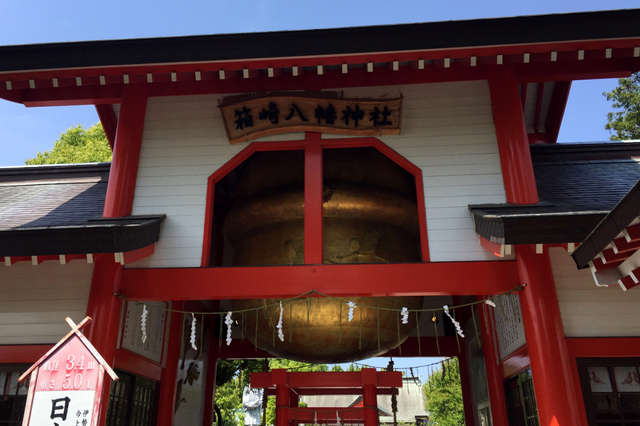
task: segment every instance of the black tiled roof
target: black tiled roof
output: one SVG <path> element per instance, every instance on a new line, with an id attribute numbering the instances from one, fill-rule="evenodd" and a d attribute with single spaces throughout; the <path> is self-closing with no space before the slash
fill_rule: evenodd
<path id="1" fill-rule="evenodd" d="M 0 168 L 0 230 L 20 228 L 74 225 L 92 219 L 101 218 L 103 209 L 109 172 L 110 163 L 100 163 L 87 165 L 39 166 Z"/>
<path id="2" fill-rule="evenodd" d="M 102 219 L 110 165 L 109 163 L 93 163 L 91 164 L 34 166 L 0 168 L 0 256 L 25 256 L 55 254 L 100 253 L 123 252 L 144 247 L 158 240 L 160 225 L 165 216 L 135 216 L 113 219 Z"/>
<path id="3" fill-rule="evenodd" d="M 609 211 L 623 198 L 640 178 L 640 143 L 605 143 L 601 144 L 533 145 L 531 151 L 540 201 L 551 203 L 563 209 L 574 211 Z"/>
<path id="4" fill-rule="evenodd" d="M 312 30 L 282 31 L 254 33 L 136 39 L 6 46 L 0 47 L 0 71 L 153 64 L 237 60 L 252 58 L 283 58 L 301 56 L 332 55 L 471 47 L 586 40 L 631 38 L 640 36 L 637 23 L 640 19 L 640 9 L 619 10 L 453 21 Z"/>
<path id="5" fill-rule="evenodd" d="M 640 143 L 635 142 L 619 143 L 533 145 L 531 152 L 540 202 L 534 205 L 513 205 L 507 204 L 469 205 L 478 234 L 492 241 L 508 244 L 581 242 L 591 231 L 631 189 L 640 178 Z"/>

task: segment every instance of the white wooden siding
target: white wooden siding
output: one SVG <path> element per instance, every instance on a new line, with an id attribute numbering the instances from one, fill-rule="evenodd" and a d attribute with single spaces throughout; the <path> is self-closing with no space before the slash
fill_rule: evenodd
<path id="1" fill-rule="evenodd" d="M 403 96 L 402 135 L 380 136 L 380 140 L 422 169 L 426 204 L 430 256 L 432 261 L 495 260 L 480 247 L 467 206 L 472 203 L 497 203 L 505 201 L 504 190 L 487 83 L 481 82 L 444 83 L 386 87 L 352 88 L 344 90 L 345 96 Z M 151 98 L 148 105 L 133 210 L 133 214 L 165 213 L 168 217 L 163 225 L 155 255 L 129 266 L 140 267 L 200 266 L 202 248 L 207 178 L 247 145 L 229 145 L 217 105 L 220 95 L 194 96 Z M 278 135 L 265 140 L 294 140 L 303 138 L 303 134 Z"/>
<path id="2" fill-rule="evenodd" d="M 68 315 L 78 323 L 85 316 L 92 275 L 93 265 L 81 261 L 75 260 L 64 265 L 49 261 L 36 266 L 28 262 L 21 262 L 9 267 L 4 266 L 0 267 L 0 344 L 44 344 L 57 342 L 70 329 L 63 319 Z"/>
<path id="3" fill-rule="evenodd" d="M 640 291 L 632 290 L 624 293 L 617 285 L 609 288 L 599 288 L 595 286 L 589 269 L 578 270 L 570 255 L 562 248 L 551 248 L 550 254 L 553 271 L 565 333 L 566 337 L 598 337 L 621 336 L 640 336 Z"/>

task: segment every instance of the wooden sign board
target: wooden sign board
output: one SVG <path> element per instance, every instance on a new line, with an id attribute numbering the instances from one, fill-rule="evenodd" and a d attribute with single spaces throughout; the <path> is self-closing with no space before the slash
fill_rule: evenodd
<path id="1" fill-rule="evenodd" d="M 105 371 L 115 380 L 117 376 L 95 349 L 78 329 L 88 322 L 88 317 L 77 326 L 68 318 L 68 322 L 73 324 L 72 329 L 66 336 L 21 376 L 21 381 L 30 375 L 29 388 L 23 420 L 23 426 L 96 426 L 99 419 L 103 379 Z"/>
<path id="2" fill-rule="evenodd" d="M 224 99 L 220 107 L 230 143 L 244 142 L 266 136 L 286 133 L 310 131 L 359 136 L 388 134 L 400 134 L 402 98 L 384 99 L 364 99 L 298 94 L 274 94 L 257 97 L 238 97 Z"/>

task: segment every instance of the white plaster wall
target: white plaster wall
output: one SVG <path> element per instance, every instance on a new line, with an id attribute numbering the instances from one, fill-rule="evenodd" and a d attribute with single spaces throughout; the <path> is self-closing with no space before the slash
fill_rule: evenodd
<path id="1" fill-rule="evenodd" d="M 609 288 L 596 287 L 593 280 L 589 269 L 578 270 L 570 255 L 563 248 L 550 248 L 550 255 L 552 267 L 561 313 L 565 333 L 566 337 L 589 337 L 640 336 L 640 291 L 632 290 L 624 293 L 617 285 Z"/>
<path id="2" fill-rule="evenodd" d="M 51 260 L 35 266 L 28 262 L 20 262 L 9 267 L 4 266 L 0 267 L 0 344 L 38 344 L 55 343 L 68 332 L 69 328 L 64 319 L 68 315 L 77 323 L 85 317 L 93 269 L 92 265 L 78 259 L 62 265 Z"/>
<path id="3" fill-rule="evenodd" d="M 497 203 L 505 201 L 504 189 L 487 82 L 480 81 L 345 89 L 345 96 L 375 97 L 404 95 L 401 135 L 381 136 L 381 140 L 422 169 L 424 183 L 430 256 L 432 261 L 496 260 L 480 247 L 467 206 L 473 203 Z M 192 267 L 200 265 L 202 247 L 207 177 L 246 146 L 246 144 L 229 145 L 217 105 L 221 95 L 200 95 L 194 96 L 151 98 L 148 105 L 133 210 L 133 214 L 166 213 L 167 218 L 163 226 L 155 254 L 130 266 L 135 267 Z M 269 140 L 303 139 L 303 134 L 278 135 Z"/>

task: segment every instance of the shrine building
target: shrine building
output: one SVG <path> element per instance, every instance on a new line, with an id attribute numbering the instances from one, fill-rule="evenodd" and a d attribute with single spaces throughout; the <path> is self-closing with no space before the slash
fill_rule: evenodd
<path id="1" fill-rule="evenodd" d="M 121 379 L 104 386 L 99 425 L 212 425 L 218 359 L 275 357 L 322 363 L 347 362 L 375 356 L 412 357 L 455 357 L 459 361 L 466 425 L 638 425 L 640 417 L 640 291 L 640 152 L 640 142 L 558 144 L 557 138 L 573 80 L 627 77 L 640 70 L 640 9 L 332 29 L 0 46 L 0 98 L 32 108 L 94 104 L 113 151 L 112 163 L 0 167 L 0 424 L 21 425 L 27 387 L 16 379 L 68 331 L 63 318 L 94 318 L 83 332 Z M 299 395 L 322 395 L 324 385 L 337 394 L 359 393 L 362 405 L 328 411 L 315 421 L 334 424 L 338 418 L 369 426 L 380 422 L 376 396 L 396 392 L 402 381 L 398 374 L 364 370 L 336 380 L 275 370 L 257 375 L 253 384 L 277 395 L 276 426 L 311 422 L 312 411 L 297 408 Z"/>

